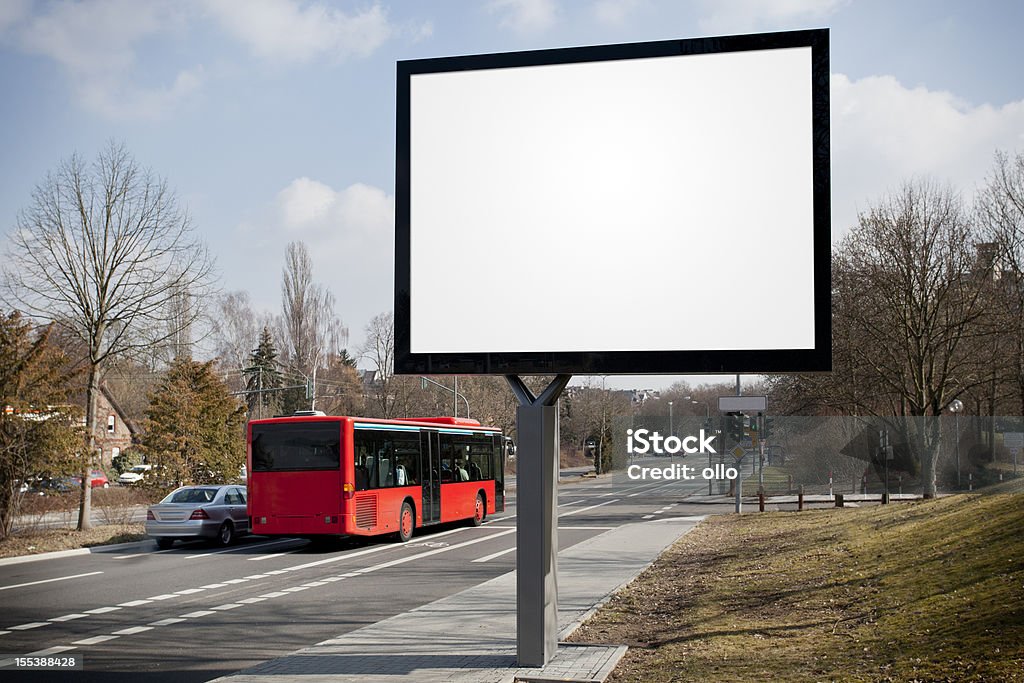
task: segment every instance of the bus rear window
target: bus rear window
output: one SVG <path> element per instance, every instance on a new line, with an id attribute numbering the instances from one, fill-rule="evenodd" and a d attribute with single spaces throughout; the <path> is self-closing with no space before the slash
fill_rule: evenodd
<path id="1" fill-rule="evenodd" d="M 308 422 L 284 424 L 264 424 L 252 426 L 252 462 L 254 472 L 298 470 L 335 470 L 339 468 L 340 458 L 340 422 Z"/>

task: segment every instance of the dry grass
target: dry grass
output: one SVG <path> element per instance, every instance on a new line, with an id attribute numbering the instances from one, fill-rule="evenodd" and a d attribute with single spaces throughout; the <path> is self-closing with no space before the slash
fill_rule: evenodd
<path id="1" fill-rule="evenodd" d="M 95 527 L 91 530 L 83 532 L 67 529 L 57 529 L 41 530 L 28 533 L 19 533 L 0 541 L 0 558 L 120 543 L 141 540 L 145 537 L 143 523 L 124 525 L 107 525 Z"/>
<path id="2" fill-rule="evenodd" d="M 681 540 L 574 635 L 574 641 L 627 643 L 631 648 L 614 673 L 611 681 L 673 682 L 709 679 L 717 681 L 1024 681 L 1024 494 L 1011 492 L 985 496 L 954 496 L 932 501 L 869 508 L 724 516 L 709 519 Z"/>

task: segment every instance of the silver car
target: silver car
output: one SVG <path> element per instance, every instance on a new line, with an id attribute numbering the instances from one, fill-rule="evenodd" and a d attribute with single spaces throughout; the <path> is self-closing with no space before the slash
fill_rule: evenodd
<path id="1" fill-rule="evenodd" d="M 236 485 L 206 485 L 181 487 L 172 492 L 159 503 L 149 507 L 145 526 L 146 534 L 154 538 L 161 549 L 171 548 L 175 539 L 190 539 L 201 538 L 210 539 L 224 546 L 231 544 L 237 536 L 249 532 L 249 522 L 247 512 L 245 487 Z"/>

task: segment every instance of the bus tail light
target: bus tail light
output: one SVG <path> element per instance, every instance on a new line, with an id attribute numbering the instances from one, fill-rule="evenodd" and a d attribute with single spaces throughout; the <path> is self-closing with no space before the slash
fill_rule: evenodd
<path id="1" fill-rule="evenodd" d="M 353 498 L 354 494 L 354 483 L 343 483 L 343 493 L 345 499 L 349 499 Z"/>
<path id="2" fill-rule="evenodd" d="M 194 511 L 191 515 L 189 520 L 209 520 L 209 515 L 205 510 L 200 508 Z"/>

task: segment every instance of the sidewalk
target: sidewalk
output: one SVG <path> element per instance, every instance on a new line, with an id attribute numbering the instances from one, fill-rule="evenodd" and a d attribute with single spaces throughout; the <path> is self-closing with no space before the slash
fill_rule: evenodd
<path id="1" fill-rule="evenodd" d="M 561 643 L 553 660 L 544 669 L 520 669 L 516 667 L 516 623 L 515 572 L 510 572 L 467 590 L 238 673 L 215 680 L 233 683 L 278 683 L 283 680 L 313 683 L 332 681 L 391 682 L 395 681 L 489 683 L 520 681 L 604 681 L 627 649 L 623 646 L 602 646 Z M 567 549 L 558 554 L 559 616 L 560 639 L 566 638 L 620 587 L 632 580 L 667 547 L 704 517 L 682 517 L 651 523 L 630 524 L 606 532 Z"/>

